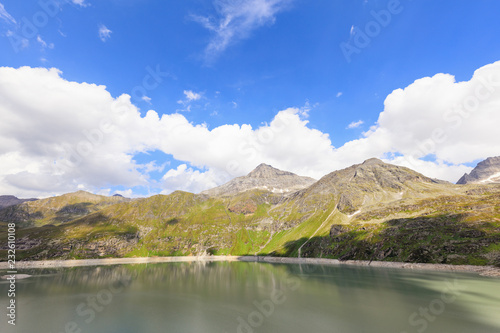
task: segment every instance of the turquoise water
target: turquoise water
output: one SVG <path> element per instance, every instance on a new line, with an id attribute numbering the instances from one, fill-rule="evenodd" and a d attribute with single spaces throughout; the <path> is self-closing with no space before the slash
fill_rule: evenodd
<path id="1" fill-rule="evenodd" d="M 17 318 L 15 327 L 7 324 L 6 310 L 8 285 L 6 281 L 0 281 L 1 318 L 0 332 L 39 333 L 89 332 L 98 333 L 161 332 L 184 333 L 264 332 L 353 333 L 374 332 L 387 333 L 394 332 L 461 333 L 500 332 L 500 279 L 487 278 L 469 274 L 443 273 L 378 268 L 299 265 L 280 265 L 238 262 L 218 262 L 214 263 L 178 263 L 83 267 L 67 269 L 33 269 L 26 272 L 33 277 L 17 281 Z"/>

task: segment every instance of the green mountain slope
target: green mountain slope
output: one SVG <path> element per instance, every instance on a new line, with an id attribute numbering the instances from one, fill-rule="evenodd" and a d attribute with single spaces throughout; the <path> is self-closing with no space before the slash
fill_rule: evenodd
<path id="1" fill-rule="evenodd" d="M 19 227 L 40 226 L 51 224 L 58 225 L 92 213 L 110 205 L 131 200 L 118 196 L 114 196 L 110 197 L 92 194 L 84 191 L 77 192 L 35 201 L 31 201 L 1 209 L 0 210 L 0 221 L 9 222 L 15 222 Z"/>
<path id="2" fill-rule="evenodd" d="M 331 173 L 307 188 L 290 194 L 276 193 L 259 189 L 219 197 L 178 191 L 171 194 L 115 203 L 94 202 L 93 211 L 63 223 L 18 229 L 19 259 L 122 257 L 128 256 L 215 255 L 263 255 L 317 257 L 353 259 L 488 265 L 500 263 L 500 185 L 455 185 L 430 179 L 412 170 L 388 164 L 373 159 L 349 168 Z M 58 217 L 57 212 L 67 205 L 78 205 L 80 198 L 43 211 L 44 219 L 34 219 L 35 225 L 41 225 Z M 0 232 L 0 238 L 6 238 L 5 232 Z"/>

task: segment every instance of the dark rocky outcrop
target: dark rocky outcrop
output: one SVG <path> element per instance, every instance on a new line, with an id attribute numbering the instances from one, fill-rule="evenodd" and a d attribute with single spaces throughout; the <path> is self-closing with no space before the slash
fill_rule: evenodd
<path id="1" fill-rule="evenodd" d="M 31 201 L 35 201 L 38 200 L 33 198 L 29 199 L 20 199 L 14 196 L 10 195 L 1 195 L 0 198 L 0 209 L 3 208 L 20 204 L 26 202 Z"/>

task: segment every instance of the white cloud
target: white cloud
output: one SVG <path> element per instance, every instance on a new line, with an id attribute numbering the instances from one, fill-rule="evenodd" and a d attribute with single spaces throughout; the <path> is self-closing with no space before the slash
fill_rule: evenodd
<path id="1" fill-rule="evenodd" d="M 149 97 L 145 95 L 141 97 L 141 99 L 146 102 L 150 104 L 152 103 L 150 103 L 152 99 Z"/>
<path id="2" fill-rule="evenodd" d="M 300 108 L 298 112 L 299 115 L 304 118 L 308 118 L 309 117 L 309 113 L 312 109 L 318 105 L 318 103 L 317 103 L 312 106 L 310 105 L 309 101 L 306 101 L 303 107 Z"/>
<path id="3" fill-rule="evenodd" d="M 126 190 L 119 190 L 115 191 L 115 194 L 117 194 L 121 195 L 126 198 L 132 198 L 137 196 L 133 193 L 132 189 L 128 189 Z"/>
<path id="4" fill-rule="evenodd" d="M 106 42 L 111 36 L 112 31 L 105 26 L 106 25 L 101 24 L 100 26 L 99 24 L 98 35 L 102 42 Z"/>
<path id="5" fill-rule="evenodd" d="M 456 82 L 454 76 L 447 74 L 439 74 L 417 80 L 412 84 L 404 89 L 397 89 L 387 97 L 384 103 L 385 108 L 379 117 L 377 126 L 366 133 L 366 140 L 370 142 L 387 142 L 387 150 L 396 151 L 404 155 L 419 158 L 432 153 L 440 160 L 455 164 L 459 164 L 469 162 L 489 156 L 499 155 L 500 136 L 492 134 L 497 132 L 500 121 L 500 61 L 477 69 L 470 81 Z"/>
<path id="6" fill-rule="evenodd" d="M 361 120 L 358 121 L 354 122 L 352 122 L 348 125 L 346 129 L 352 129 L 357 128 L 363 124 L 365 123 Z"/>
<path id="7" fill-rule="evenodd" d="M 82 7 L 86 7 L 90 5 L 84 0 L 71 0 L 71 1 L 73 4 L 78 5 Z"/>
<path id="8" fill-rule="evenodd" d="M 175 169 L 170 170 L 162 177 L 164 190 L 161 193 L 167 194 L 177 190 L 182 190 L 197 193 L 209 188 L 217 186 L 217 177 L 214 171 L 210 170 L 205 172 L 201 172 L 188 167 L 186 164 L 181 164 Z"/>
<path id="9" fill-rule="evenodd" d="M 246 173 L 262 162 L 303 175 L 318 178 L 329 172 L 360 162 L 371 157 L 379 157 L 389 162 L 410 167 L 428 176 L 454 181 L 471 169 L 462 164 L 499 154 L 500 138 L 497 134 L 500 115 L 500 62 L 479 68 L 470 81 L 456 82 L 453 76 L 444 74 L 418 80 L 404 89 L 397 89 L 386 98 L 384 110 L 376 123 L 358 139 L 334 148 L 328 134 L 311 128 L 305 118 L 304 108 L 291 108 L 278 112 L 271 121 L 256 128 L 245 124 L 224 125 L 210 129 L 204 124 L 194 124 L 178 113 L 160 115 L 151 109 L 143 118 L 127 94 L 113 99 L 104 86 L 66 81 L 56 69 L 22 67 L 18 69 L 0 67 L 0 193 L 26 197 L 51 195 L 75 190 L 80 185 L 95 191 L 120 185 L 130 188 L 137 186 L 162 187 L 165 192 L 180 189 L 197 192 Z M 162 172 L 164 166 L 159 166 L 154 163 L 140 164 L 134 161 L 134 154 L 158 150 L 184 163 L 174 169 L 165 171 L 160 184 L 148 178 L 151 171 Z M 435 161 L 423 160 L 419 158 L 431 154 L 435 157 Z"/>
<path id="10" fill-rule="evenodd" d="M 37 41 L 42 47 L 42 49 L 46 49 L 47 48 L 52 49 L 54 48 L 54 44 L 52 43 L 47 44 L 42 38 L 39 34 L 37 37 Z"/>
<path id="11" fill-rule="evenodd" d="M 109 196 L 111 192 L 111 189 L 107 188 L 108 189 L 101 189 L 94 194 L 96 194 L 105 196 Z M 79 189 L 84 190 L 88 190 L 82 185 Z"/>
<path id="12" fill-rule="evenodd" d="M 210 130 L 204 125 L 191 125 L 182 115 L 169 115 L 168 128 L 159 148 L 164 152 L 168 151 L 177 160 L 189 161 L 191 165 L 200 168 L 207 168 L 215 173 L 224 180 L 247 173 L 262 161 L 287 170 L 294 164 L 294 169 L 303 171 L 312 165 L 322 164 L 322 156 L 332 150 L 331 143 L 327 135 L 316 130 L 307 128 L 307 121 L 302 120 L 299 108 L 292 108 L 279 112 L 271 122 L 254 129 L 249 125 L 223 125 Z M 302 154 L 299 160 L 297 154 Z M 166 120 L 164 115 L 162 120 Z"/>
<path id="13" fill-rule="evenodd" d="M 300 109 L 290 109 L 280 112 L 270 124 L 254 129 L 249 125 L 225 125 L 209 130 L 205 124 L 192 124 L 181 114 L 167 114 L 160 117 L 155 111 L 149 111 L 143 118 L 126 94 L 113 99 L 104 86 L 66 81 L 56 69 L 22 67 L 18 69 L 3 67 L 0 71 L 0 100 L 9 102 L 0 104 L 0 192 L 23 196 L 45 196 L 75 190 L 81 183 L 88 189 L 98 189 L 121 185 L 130 188 L 136 186 L 157 186 L 149 178 L 149 172 L 162 169 L 148 164 L 139 164 L 132 158 L 138 153 L 158 150 L 192 165 L 176 175 L 169 174 L 163 181 L 164 190 L 172 190 L 176 180 L 185 173 L 194 179 L 182 188 L 198 191 L 227 180 L 231 177 L 246 173 L 262 161 L 266 161 L 284 169 L 289 168 L 297 152 L 302 152 L 301 163 L 294 163 L 297 169 L 307 167 L 307 159 L 314 165 L 321 162 L 322 149 L 331 150 L 327 134 L 307 128 L 307 122 L 300 119 Z M 226 171 L 231 162 L 230 174 Z M 207 171 L 201 172 L 192 167 Z"/>
<path id="14" fill-rule="evenodd" d="M 205 50 L 206 60 L 210 60 L 222 53 L 228 46 L 237 41 L 247 38 L 252 31 L 267 24 L 273 24 L 275 21 L 276 14 L 284 10 L 291 1 L 289 0 L 215 0 L 214 4 L 217 14 L 217 18 L 200 16 L 191 16 L 194 20 L 213 33 L 211 40 Z"/>
<path id="15" fill-rule="evenodd" d="M 336 95 L 337 98 L 341 97 L 343 94 L 343 92 L 338 92 Z"/>
<path id="16" fill-rule="evenodd" d="M 3 4 L 1 2 L 0 4 L 0 18 L 6 21 L 7 22 L 14 24 L 16 24 L 16 20 L 7 12 Z"/>
<path id="17" fill-rule="evenodd" d="M 184 90 L 183 92 L 186 97 L 187 101 L 199 100 L 201 98 L 201 94 L 194 92 L 190 90 Z"/>
<path id="18" fill-rule="evenodd" d="M 77 184 L 85 184 L 89 188 L 99 188 L 106 184 L 134 186 L 147 184 L 147 174 L 142 174 L 133 159 L 133 152 L 142 151 L 147 142 L 133 138 L 135 129 L 134 121 L 140 120 L 144 126 L 154 118 L 152 114 L 140 119 L 138 111 L 130 102 L 130 97 L 125 95 L 114 100 L 104 87 L 92 84 L 69 82 L 60 78 L 61 73 L 55 69 L 32 68 L 24 67 L 17 69 L 2 67 L 0 71 L 0 131 L 0 192 L 18 194 L 24 196 L 43 196 L 75 190 Z M 110 126 L 106 126 L 106 121 L 121 129 L 112 132 Z M 132 133 L 125 134 L 124 129 Z"/>
<path id="19" fill-rule="evenodd" d="M 184 90 L 183 92 L 185 96 L 184 100 L 181 99 L 176 102 L 184 107 L 181 109 L 177 109 L 176 112 L 190 112 L 191 110 L 191 102 L 199 100 L 203 97 L 201 93 L 197 93 L 190 90 Z"/>
<path id="20" fill-rule="evenodd" d="M 41 44 L 43 48 L 46 48 L 47 47 L 47 43 L 42 39 L 40 35 L 37 36 L 37 41 Z"/>

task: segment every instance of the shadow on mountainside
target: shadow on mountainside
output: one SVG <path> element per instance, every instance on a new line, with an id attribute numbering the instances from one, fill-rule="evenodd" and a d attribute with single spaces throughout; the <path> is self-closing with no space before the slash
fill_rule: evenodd
<path id="1" fill-rule="evenodd" d="M 135 248 L 139 239 L 137 228 L 130 225 L 117 223 L 101 213 L 94 213 L 79 219 L 68 222 L 58 226 L 46 225 L 39 227 L 20 229 L 16 232 L 16 256 L 17 261 L 25 260 L 58 259 L 84 259 L 108 257 L 119 257 Z M 0 259 L 7 258 L 7 247 L 0 247 Z M 0 232 L 0 241 L 7 239 L 7 232 Z"/>
<path id="2" fill-rule="evenodd" d="M 466 222 L 467 214 L 455 214 L 451 215 L 428 216 L 400 219 L 395 219 L 378 224 L 333 225 L 328 236 L 311 238 L 308 242 L 306 238 L 286 243 L 283 253 L 270 253 L 275 255 L 290 256 L 297 256 L 299 248 L 307 241 L 301 250 L 301 256 L 306 257 L 317 257 L 336 258 L 340 260 L 379 260 L 408 262 L 483 265 L 495 265 L 500 266 L 500 223 L 487 221 Z"/>
<path id="3" fill-rule="evenodd" d="M 21 204 L 0 209 L 0 221 L 12 223 L 15 223 L 18 228 L 27 228 L 35 225 L 34 224 L 33 221 L 39 219 L 44 219 L 44 214 L 40 211 L 30 211 L 27 206 Z"/>
<path id="4" fill-rule="evenodd" d="M 56 216 L 53 221 L 62 222 L 67 222 L 75 219 L 75 218 L 89 214 L 91 212 L 89 208 L 93 205 L 89 202 L 80 202 L 82 203 L 70 204 L 65 206 L 56 212 Z"/>

